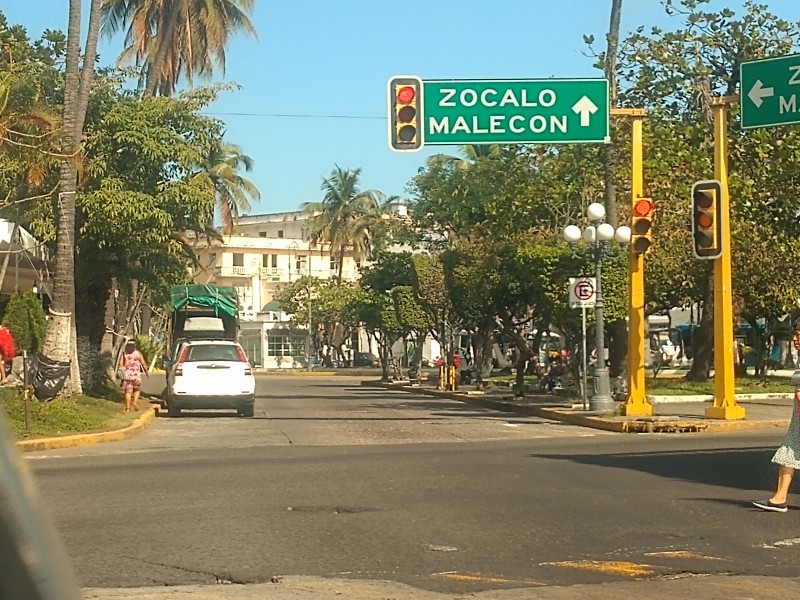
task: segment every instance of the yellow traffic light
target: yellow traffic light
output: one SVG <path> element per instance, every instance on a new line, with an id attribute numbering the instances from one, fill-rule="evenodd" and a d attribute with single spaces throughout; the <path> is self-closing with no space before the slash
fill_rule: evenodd
<path id="1" fill-rule="evenodd" d="M 693 252 L 696 258 L 708 260 L 719 258 L 722 252 L 722 246 L 720 233 L 721 185 L 719 181 L 713 180 L 696 181 L 692 189 L 692 220 Z"/>
<path id="2" fill-rule="evenodd" d="M 634 253 L 638 255 L 648 252 L 652 244 L 652 223 L 654 215 L 654 204 L 652 198 L 637 198 L 633 205 L 632 210 L 631 239 L 631 247 Z"/>
<path id="3" fill-rule="evenodd" d="M 421 115 L 422 97 L 422 82 L 419 78 L 412 76 L 390 78 L 389 85 L 389 139 L 391 148 L 397 151 L 419 151 L 422 147 L 422 136 L 420 128 L 422 121 Z"/>

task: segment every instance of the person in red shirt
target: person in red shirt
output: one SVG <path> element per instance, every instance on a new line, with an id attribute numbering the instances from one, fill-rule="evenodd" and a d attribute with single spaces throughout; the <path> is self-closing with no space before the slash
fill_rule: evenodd
<path id="1" fill-rule="evenodd" d="M 0 366 L 3 366 L 0 370 L 0 385 L 6 385 L 8 382 L 6 365 L 12 362 L 16 354 L 15 342 L 13 336 L 8 328 L 4 326 L 0 326 Z"/>

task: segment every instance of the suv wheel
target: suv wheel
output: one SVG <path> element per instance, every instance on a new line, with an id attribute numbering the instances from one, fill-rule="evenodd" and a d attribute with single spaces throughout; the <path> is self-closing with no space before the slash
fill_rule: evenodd
<path id="1" fill-rule="evenodd" d="M 237 411 L 238 415 L 244 417 L 254 417 L 254 403 L 246 406 L 240 407 Z"/>
<path id="2" fill-rule="evenodd" d="M 172 403 L 169 403 L 167 408 L 168 416 L 172 418 L 180 417 L 181 413 L 181 408 Z"/>

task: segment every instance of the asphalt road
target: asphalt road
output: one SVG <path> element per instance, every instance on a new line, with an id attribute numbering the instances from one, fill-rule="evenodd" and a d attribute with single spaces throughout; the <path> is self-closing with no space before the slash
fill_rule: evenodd
<path id="1" fill-rule="evenodd" d="M 26 455 L 58 524 L 83 586 L 100 588 L 261 582 L 298 576 L 385 580 L 423 590 L 453 594 L 559 585 L 662 580 L 717 575 L 797 576 L 800 509 L 781 515 L 752 511 L 747 504 L 773 485 L 774 471 L 768 466 L 777 435 L 619 435 L 479 409 L 453 401 L 361 387 L 347 378 L 259 377 L 256 419 L 242 419 L 223 412 L 188 413 L 184 419 L 161 418 L 141 437 L 118 443 Z"/>

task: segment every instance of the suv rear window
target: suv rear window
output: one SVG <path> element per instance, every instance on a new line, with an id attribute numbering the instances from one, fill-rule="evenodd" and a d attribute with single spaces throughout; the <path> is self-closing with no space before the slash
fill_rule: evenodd
<path id="1" fill-rule="evenodd" d="M 239 352 L 236 346 L 224 345 L 204 345 L 200 346 L 190 346 L 188 354 L 185 362 L 212 361 L 219 361 L 242 362 Z"/>

